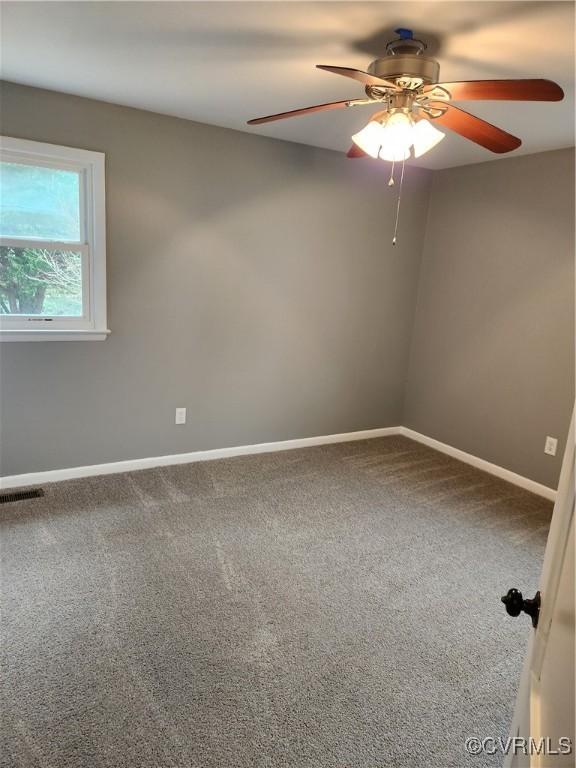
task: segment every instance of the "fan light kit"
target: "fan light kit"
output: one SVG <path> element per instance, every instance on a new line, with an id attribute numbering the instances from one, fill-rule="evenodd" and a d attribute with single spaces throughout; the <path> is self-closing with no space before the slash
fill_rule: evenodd
<path id="1" fill-rule="evenodd" d="M 394 167 L 397 162 L 402 163 L 401 183 L 404 175 L 404 162 L 412 156 L 417 158 L 434 148 L 446 136 L 440 127 L 453 131 L 495 153 L 506 153 L 518 148 L 522 144 L 520 139 L 454 105 L 453 100 L 561 101 L 565 95 L 555 82 L 543 79 L 483 80 L 478 81 L 438 82 L 440 70 L 438 61 L 423 55 L 427 45 L 414 38 L 411 29 L 396 29 L 397 38 L 386 45 L 386 57 L 374 60 L 365 71 L 345 67 L 316 65 L 320 69 L 356 80 L 365 86 L 365 97 L 322 104 L 249 120 L 248 124 L 255 125 L 311 113 L 342 108 L 377 104 L 380 108 L 361 131 L 352 136 L 352 146 L 346 155 L 350 158 L 369 157 L 391 162 L 392 168 L 389 185 L 394 185 Z M 401 191 L 400 186 L 393 243 L 395 244 Z"/>
<path id="2" fill-rule="evenodd" d="M 366 154 L 373 158 L 379 158 L 390 162 L 403 161 L 409 158 L 411 148 L 415 157 L 420 157 L 434 147 L 444 138 L 445 134 L 432 126 L 430 122 L 423 120 L 415 122 L 411 115 L 401 111 L 393 112 L 382 111 L 375 114 L 367 125 L 358 133 L 352 136 L 353 142 Z"/>

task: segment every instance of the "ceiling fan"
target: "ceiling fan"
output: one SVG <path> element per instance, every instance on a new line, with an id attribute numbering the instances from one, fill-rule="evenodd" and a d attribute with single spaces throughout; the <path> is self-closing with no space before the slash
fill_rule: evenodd
<path id="1" fill-rule="evenodd" d="M 365 97 L 327 103 L 249 120 L 248 124 L 255 125 L 311 113 L 361 105 L 378 105 L 382 108 L 372 116 L 368 124 L 352 137 L 353 143 L 347 154 L 351 158 L 371 156 L 392 162 L 404 161 L 412 155 L 419 157 L 439 143 L 445 135 L 438 127 L 449 129 L 495 153 L 508 153 L 521 145 L 521 139 L 455 106 L 451 101 L 476 100 L 546 101 L 561 101 L 564 96 L 563 90 L 554 82 L 544 79 L 485 80 L 454 82 L 438 82 L 440 67 L 436 60 L 423 55 L 427 45 L 414 38 L 411 30 L 402 28 L 395 30 L 399 37 L 387 44 L 385 57 L 374 60 L 365 71 L 339 66 L 316 65 L 320 69 L 353 79 L 365 85 Z"/>

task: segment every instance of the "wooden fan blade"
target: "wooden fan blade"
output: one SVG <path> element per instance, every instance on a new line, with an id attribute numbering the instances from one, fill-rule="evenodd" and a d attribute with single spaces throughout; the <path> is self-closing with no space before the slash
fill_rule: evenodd
<path id="1" fill-rule="evenodd" d="M 428 118 L 433 125 L 439 125 L 447 128 L 478 144 L 495 153 L 506 153 L 517 148 L 522 144 L 520 139 L 489 123 L 451 104 L 444 102 L 431 102 L 428 106 L 439 109 L 444 107 L 446 111 L 438 117 Z"/>
<path id="2" fill-rule="evenodd" d="M 514 80 L 491 80 L 448 82 L 435 84 L 427 86 L 423 89 L 424 94 L 431 92 L 437 87 L 447 90 L 454 100 L 510 100 L 533 101 L 561 101 L 564 97 L 564 93 L 561 87 L 552 81 L 544 79 L 524 79 Z"/>
<path id="3" fill-rule="evenodd" d="M 363 100 L 354 99 L 327 103 L 290 111 L 253 119 L 247 121 L 247 124 L 252 125 L 265 123 L 283 119 L 316 112 L 342 108 Z"/>
<path id="4" fill-rule="evenodd" d="M 316 65 L 317 68 L 354 79 L 366 85 L 386 87 L 396 90 L 400 90 L 395 84 L 391 82 L 363 71 L 351 68 L 325 65 Z"/>
<path id="5" fill-rule="evenodd" d="M 347 153 L 347 157 L 352 159 L 366 157 L 368 156 L 363 150 L 354 143 L 353 143 L 349 149 Z"/>

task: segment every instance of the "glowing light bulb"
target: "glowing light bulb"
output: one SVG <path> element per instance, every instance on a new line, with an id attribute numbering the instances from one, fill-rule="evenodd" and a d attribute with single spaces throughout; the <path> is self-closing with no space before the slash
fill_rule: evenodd
<path id="1" fill-rule="evenodd" d="M 413 151 L 415 157 L 420 157 L 434 147 L 445 137 L 444 133 L 438 130 L 426 119 L 420 119 L 414 126 L 412 131 Z"/>
<path id="2" fill-rule="evenodd" d="M 413 130 L 413 124 L 410 116 L 402 112 L 397 112 L 390 115 L 386 121 L 384 128 L 384 133 L 379 156 L 382 159 L 389 161 L 401 161 L 407 159 L 410 155 L 410 148 L 413 142 L 412 136 Z"/>

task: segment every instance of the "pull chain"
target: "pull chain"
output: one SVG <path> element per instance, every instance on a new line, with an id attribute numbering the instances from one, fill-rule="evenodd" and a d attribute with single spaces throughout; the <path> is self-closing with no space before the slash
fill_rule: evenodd
<path id="1" fill-rule="evenodd" d="M 392 163 L 391 168 L 391 172 L 388 184 L 389 187 L 394 186 L 395 183 L 394 178 L 395 164 L 395 160 L 393 160 Z"/>
<path id="2" fill-rule="evenodd" d="M 398 194 L 396 212 L 394 231 L 392 242 L 393 245 L 396 245 L 398 224 L 399 220 L 399 216 L 403 183 L 404 175 L 405 164 L 405 160 L 403 158 L 401 171 L 400 184 Z M 392 175 L 391 179 L 393 183 Z"/>

